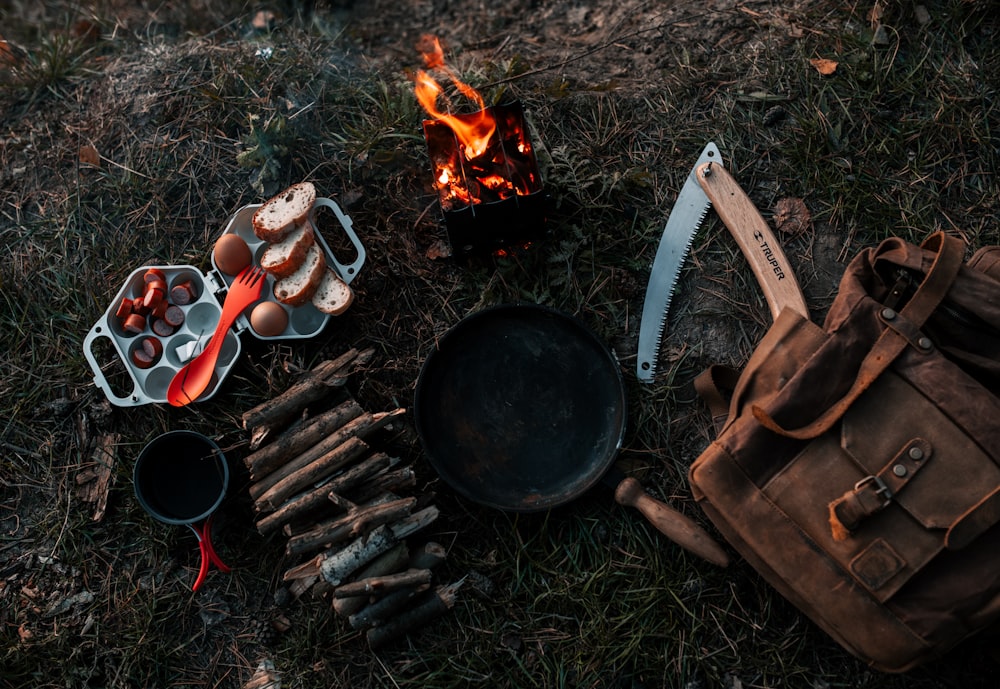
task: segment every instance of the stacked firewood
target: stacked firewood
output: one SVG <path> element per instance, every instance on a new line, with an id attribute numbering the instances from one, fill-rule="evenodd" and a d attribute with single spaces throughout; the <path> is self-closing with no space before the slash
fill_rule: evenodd
<path id="1" fill-rule="evenodd" d="M 417 485 L 413 468 L 368 445 L 370 440 L 406 412 L 401 408 L 375 413 L 367 412 L 343 390 L 350 374 L 366 365 L 374 351 L 353 349 L 338 358 L 320 363 L 282 394 L 243 414 L 243 425 L 251 434 L 251 453 L 244 458 L 252 480 L 249 488 L 257 515 L 256 525 L 261 534 L 283 533 L 287 537 L 286 554 L 292 564 L 282 576 L 295 597 L 307 593 L 332 600 L 332 608 L 354 628 L 365 631 L 370 645 L 377 648 L 442 615 L 454 605 L 458 584 L 442 585 L 435 581 L 433 570 L 445 560 L 446 551 L 439 543 L 418 541 L 415 535 L 436 520 L 439 511 L 432 503 L 433 495 L 409 495 Z M 308 409 L 326 407 L 325 411 L 311 416 Z M 338 400 L 329 402 L 336 390 Z"/>

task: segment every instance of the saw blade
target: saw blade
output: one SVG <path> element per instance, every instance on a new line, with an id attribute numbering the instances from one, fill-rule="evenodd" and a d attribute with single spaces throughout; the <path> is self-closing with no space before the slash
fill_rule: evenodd
<path id="1" fill-rule="evenodd" d="M 638 343 L 637 378 L 645 383 L 653 381 L 666 318 L 674 288 L 690 246 L 711 204 L 696 175 L 698 167 L 710 161 L 722 162 L 721 155 L 714 142 L 709 142 L 688 174 L 668 219 L 658 247 L 647 286 L 640 325 Z"/>

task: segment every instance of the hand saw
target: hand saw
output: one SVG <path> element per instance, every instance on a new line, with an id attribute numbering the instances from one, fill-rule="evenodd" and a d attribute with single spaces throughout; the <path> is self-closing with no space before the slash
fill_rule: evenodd
<path id="1" fill-rule="evenodd" d="M 652 382 L 654 375 L 667 312 L 675 283 L 688 248 L 709 208 L 713 206 L 736 241 L 761 287 L 773 318 L 785 307 L 791 308 L 808 317 L 808 309 L 798 283 L 785 255 L 771 230 L 749 198 L 724 167 L 716 146 L 710 142 L 687 177 L 666 225 L 657 253 L 647 288 L 639 334 L 637 377 L 644 382 Z"/>
<path id="2" fill-rule="evenodd" d="M 638 347 L 637 377 L 643 382 L 652 382 L 668 309 L 677 279 L 691 243 L 711 204 L 697 180 L 697 166 L 717 161 L 721 166 L 721 155 L 713 142 L 709 142 L 703 150 L 696 163 L 687 176 L 662 233 L 647 286 L 640 325 Z"/>

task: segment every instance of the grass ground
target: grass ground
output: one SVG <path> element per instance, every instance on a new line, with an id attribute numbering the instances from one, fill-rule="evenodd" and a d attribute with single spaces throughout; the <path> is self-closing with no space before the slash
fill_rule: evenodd
<path id="1" fill-rule="evenodd" d="M 779 198 L 802 198 L 814 221 L 805 234 L 784 238 L 815 317 L 821 319 L 848 257 L 890 234 L 918 240 L 937 228 L 958 233 L 974 246 L 1000 242 L 1000 120 L 996 2 L 985 2 L 672 4 L 651 10 L 642 3 L 464 4 L 368 3 L 283 7 L 274 22 L 253 27 L 254 9 L 222 0 L 149 6 L 97 0 L 89 3 L 9 3 L 1 7 L 0 98 L 0 237 L 8 258 L 0 263 L 0 487 L 0 684 L 12 687 L 239 687 L 263 658 L 273 660 L 286 687 L 932 687 L 994 686 L 995 635 L 974 639 L 939 662 L 904 676 L 880 676 L 844 653 L 740 562 L 722 571 L 687 556 L 599 490 L 549 514 L 512 516 L 476 507 L 450 494 L 425 467 L 421 480 L 443 508 L 434 536 L 449 547 L 448 577 L 467 579 L 454 613 L 404 643 L 375 654 L 318 599 L 282 599 L 282 543 L 255 535 L 241 474 L 220 517 L 219 547 L 237 568 L 193 596 L 188 588 L 196 558 L 190 533 L 153 523 L 131 497 L 131 462 L 144 443 L 166 429 L 193 428 L 214 437 L 234 460 L 248 452 L 239 414 L 288 385 L 294 371 L 358 345 L 376 348 L 372 365 L 349 386 L 370 410 L 409 405 L 419 367 L 437 336 L 468 312 L 489 304 L 522 299 L 575 313 L 614 347 L 626 376 L 631 414 L 621 462 L 648 486 L 703 523 L 686 484 L 686 468 L 712 436 L 690 382 L 710 362 L 742 363 L 767 326 L 768 314 L 746 265 L 714 215 L 702 226 L 672 305 L 657 384 L 642 387 L 633 378 L 635 340 L 649 264 L 678 187 L 706 140 L 717 141 L 734 175 L 768 218 Z M 278 345 L 250 343 L 219 396 L 192 409 L 112 408 L 94 386 L 81 342 L 132 269 L 152 264 L 209 266 L 208 252 L 228 214 L 301 179 L 311 179 L 350 214 L 369 254 L 351 311 L 312 340 Z M 412 40 L 424 30 L 444 35 L 457 69 L 492 102 L 517 97 L 529 110 L 554 206 L 551 237 L 535 250 L 512 259 L 462 263 L 430 257 L 443 238 L 408 70 L 418 66 Z M 106 515 L 98 522 L 77 495 L 76 481 L 100 433 L 118 433 L 117 461 Z M 402 457 L 421 458 L 412 430 L 405 428 L 382 441 Z M 809 61 L 835 59 L 837 72 L 823 76 Z M 278 614 L 291 623 L 284 634 L 266 632 Z"/>

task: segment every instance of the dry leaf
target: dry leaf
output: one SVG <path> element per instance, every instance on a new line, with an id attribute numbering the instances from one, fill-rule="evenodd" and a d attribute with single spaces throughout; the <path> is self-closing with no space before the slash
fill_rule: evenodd
<path id="1" fill-rule="evenodd" d="M 793 236 L 800 234 L 809 228 L 811 224 L 811 216 L 803 200 L 799 198 L 783 198 L 778 201 L 773 212 L 772 221 L 776 230 L 784 234 Z"/>
<path id="2" fill-rule="evenodd" d="M 885 9 L 881 1 L 874 3 L 871 9 L 868 17 L 872 28 L 874 28 L 881 23 L 881 20 L 885 13 Z"/>
<path id="3" fill-rule="evenodd" d="M 831 75 L 837 70 L 839 62 L 823 58 L 814 58 L 809 61 L 815 69 L 821 74 L 825 76 Z"/>
<path id="4" fill-rule="evenodd" d="M 432 260 L 451 257 L 452 253 L 450 247 L 445 241 L 438 240 L 427 248 L 426 253 L 427 258 Z"/>
<path id="5" fill-rule="evenodd" d="M 18 633 L 19 637 L 22 642 L 27 642 L 31 641 L 34 636 L 32 632 L 27 628 L 26 623 L 22 623 L 18 629 Z"/>
<path id="6" fill-rule="evenodd" d="M 79 158 L 81 163 L 96 167 L 100 167 L 100 157 L 96 148 L 92 145 L 85 145 L 80 148 L 79 153 Z"/>
<path id="7" fill-rule="evenodd" d="M 277 17 L 276 13 L 273 11 L 264 9 L 256 12 L 252 20 L 252 24 L 253 28 L 259 31 L 268 31 L 273 30 Z"/>

